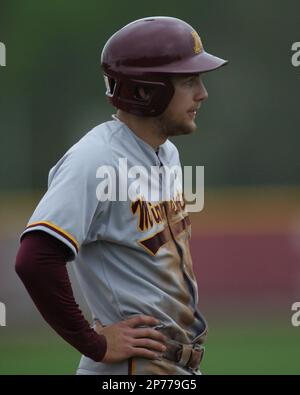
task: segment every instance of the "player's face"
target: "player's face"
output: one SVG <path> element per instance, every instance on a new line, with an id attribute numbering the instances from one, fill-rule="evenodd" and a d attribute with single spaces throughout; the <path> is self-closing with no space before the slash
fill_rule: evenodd
<path id="1" fill-rule="evenodd" d="M 189 134 L 195 131 L 197 127 L 195 121 L 197 113 L 203 101 L 204 101 L 208 98 L 208 94 L 199 74 L 195 75 L 191 75 L 177 76 L 172 79 L 175 88 L 175 92 L 166 110 L 159 118 L 160 127 L 163 133 L 168 136 L 173 136 L 183 134 Z"/>

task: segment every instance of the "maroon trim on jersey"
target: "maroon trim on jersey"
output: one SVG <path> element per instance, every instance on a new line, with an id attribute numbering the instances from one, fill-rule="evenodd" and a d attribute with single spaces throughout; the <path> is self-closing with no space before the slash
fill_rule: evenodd
<path id="1" fill-rule="evenodd" d="M 72 250 L 61 241 L 43 231 L 36 230 L 36 231 L 24 234 L 16 259 L 16 271 L 24 284 L 33 301 L 43 317 L 54 330 L 65 340 L 74 347 L 81 353 L 97 362 L 102 360 L 106 352 L 106 338 L 102 335 L 98 335 L 90 326 L 82 314 L 74 298 L 66 266 L 66 262 L 72 254 Z"/>
<path id="2" fill-rule="evenodd" d="M 70 242 L 75 249 L 78 254 L 78 250 L 79 252 L 78 246 L 71 237 L 70 237 L 64 232 L 57 227 L 55 226 L 50 226 L 52 225 L 44 221 L 40 221 L 42 222 L 36 222 L 27 226 L 25 230 L 30 229 L 41 226 L 48 228 L 57 233 L 64 238 L 69 242 Z"/>
<path id="3" fill-rule="evenodd" d="M 154 255 L 158 252 L 159 249 L 171 239 L 171 236 L 169 228 L 165 228 L 165 229 L 158 233 L 157 233 L 149 238 L 139 241 L 140 244 Z M 188 216 L 172 225 L 172 231 L 174 235 L 174 237 L 176 237 L 182 232 L 187 229 L 187 228 L 190 224 L 190 221 Z"/>
<path id="4" fill-rule="evenodd" d="M 140 244 L 154 255 L 158 252 L 159 249 L 171 239 L 169 228 L 165 228 L 165 229 L 158 233 L 157 233 L 149 238 L 139 241 Z"/>

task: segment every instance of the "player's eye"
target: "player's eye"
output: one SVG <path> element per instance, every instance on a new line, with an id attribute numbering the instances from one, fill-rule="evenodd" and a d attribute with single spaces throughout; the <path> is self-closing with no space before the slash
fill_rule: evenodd
<path id="1" fill-rule="evenodd" d="M 194 79 L 188 79 L 190 80 L 185 81 L 185 85 L 188 87 L 192 87 L 194 83 Z"/>

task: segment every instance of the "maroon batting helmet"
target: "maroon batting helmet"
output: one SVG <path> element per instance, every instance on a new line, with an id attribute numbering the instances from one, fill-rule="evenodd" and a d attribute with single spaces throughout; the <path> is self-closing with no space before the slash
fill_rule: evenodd
<path id="1" fill-rule="evenodd" d="M 170 78 L 171 74 L 196 74 L 211 71 L 225 65 L 227 61 L 212 55 L 204 51 L 201 40 L 197 32 L 188 24 L 180 19 L 169 17 L 148 17 L 130 23 L 114 34 L 107 42 L 102 52 L 101 59 L 101 65 L 104 71 L 104 77 L 107 89 L 106 94 L 110 102 L 116 107 L 130 113 L 140 116 L 156 116 L 162 114 L 168 105 L 174 93 L 174 88 Z M 139 95 L 139 87 L 145 88 L 148 93 L 146 100 Z"/>

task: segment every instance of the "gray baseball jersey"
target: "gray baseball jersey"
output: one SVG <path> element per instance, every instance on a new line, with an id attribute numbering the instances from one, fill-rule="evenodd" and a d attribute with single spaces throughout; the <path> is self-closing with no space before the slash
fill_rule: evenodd
<path id="1" fill-rule="evenodd" d="M 47 191 L 31 217 L 24 233 L 36 230 L 45 231 L 63 242 L 73 251 L 75 259 L 75 271 L 93 317 L 98 318 L 105 326 L 141 314 L 151 315 L 159 319 L 164 326 L 163 333 L 173 339 L 183 343 L 190 343 L 206 330 L 206 322 L 197 309 L 198 299 L 197 285 L 193 271 L 189 246 L 190 232 L 190 220 L 183 204 L 176 200 L 151 202 L 139 197 L 134 200 L 101 201 L 96 193 L 99 186 L 98 169 L 104 166 L 115 169 L 118 174 L 118 162 L 120 158 L 126 158 L 128 167 L 141 166 L 148 170 L 152 166 L 180 166 L 179 156 L 176 147 L 168 140 L 159 147 L 158 156 L 153 148 L 137 136 L 123 123 L 115 118 L 94 128 L 72 147 L 67 152 L 50 171 Z M 130 361 L 134 374 L 150 374 L 154 372 L 164 374 L 186 374 L 183 369 L 166 360 L 158 361 L 135 359 Z M 83 356 L 78 370 L 78 374 L 128 374 L 128 363 L 112 364 L 97 363 Z"/>

